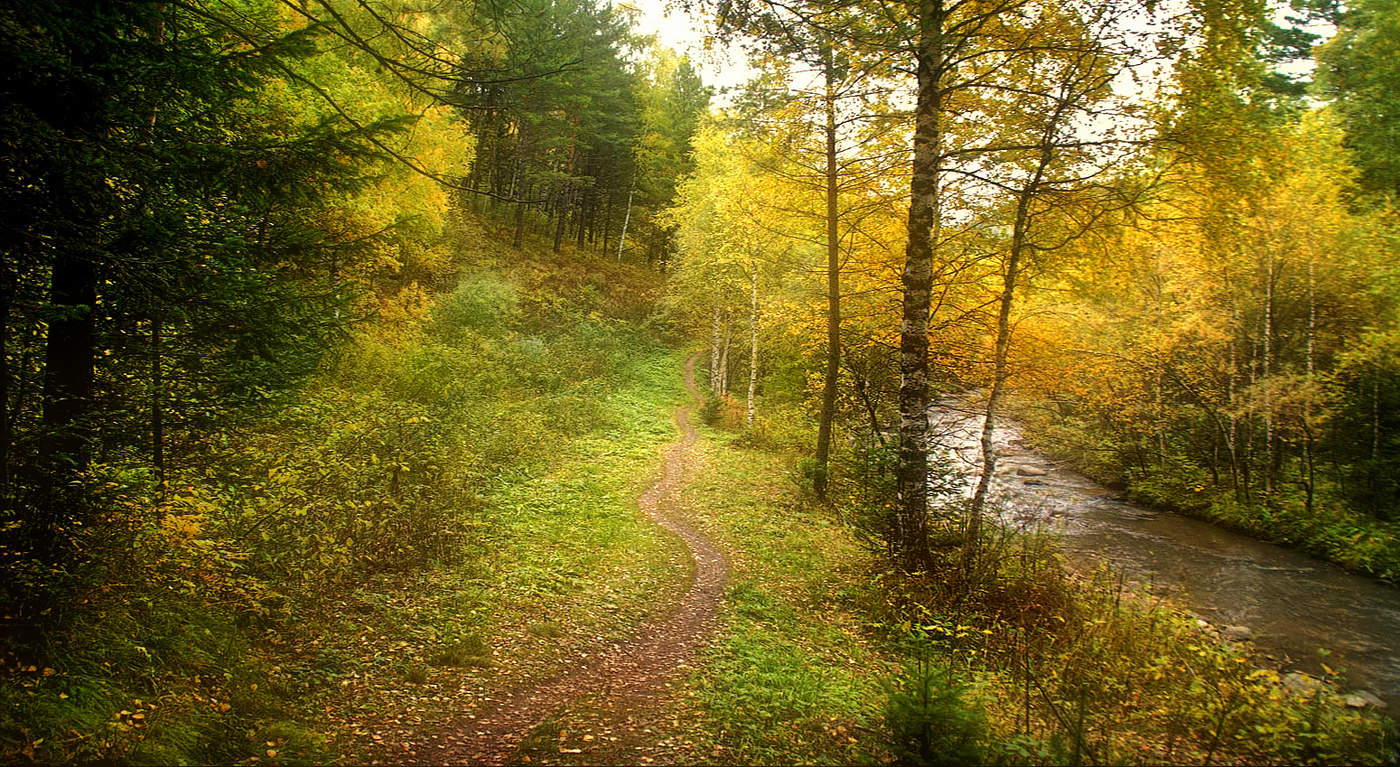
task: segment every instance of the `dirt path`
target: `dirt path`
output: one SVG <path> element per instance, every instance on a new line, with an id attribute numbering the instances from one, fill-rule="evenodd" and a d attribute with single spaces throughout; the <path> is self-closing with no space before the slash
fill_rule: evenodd
<path id="1" fill-rule="evenodd" d="M 504 764 L 534 727 L 585 694 L 603 701 L 620 724 L 647 719 L 645 714 L 659 705 L 671 678 L 690 663 L 704 639 L 711 633 L 728 571 L 726 559 L 706 536 L 670 515 L 674 498 L 692 461 L 691 448 L 698 436 L 689 418 L 701 398 L 694 379 L 695 356 L 685 362 L 684 383 L 693 400 L 676 411 L 674 418 L 682 436 L 664 451 L 662 478 L 639 498 L 639 507 L 649 518 L 684 541 L 695 563 L 695 577 L 678 607 L 670 615 L 642 627 L 636 639 L 608 648 L 594 661 L 534 686 L 516 691 L 471 721 L 465 730 L 438 744 L 428 760 L 443 763 Z"/>

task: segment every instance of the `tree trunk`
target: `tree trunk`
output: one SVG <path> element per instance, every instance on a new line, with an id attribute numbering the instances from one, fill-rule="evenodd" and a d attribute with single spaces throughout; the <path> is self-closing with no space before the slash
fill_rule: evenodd
<path id="1" fill-rule="evenodd" d="M 1242 482 L 1239 445 L 1238 422 L 1236 414 L 1236 391 L 1238 387 L 1238 357 L 1237 340 L 1239 321 L 1236 310 L 1232 306 L 1229 348 L 1229 367 L 1227 379 L 1227 397 L 1228 425 L 1227 444 L 1229 455 L 1233 494 L 1237 501 L 1245 500 L 1246 486 Z"/>
<path id="2" fill-rule="evenodd" d="M 570 183 L 566 183 L 559 193 L 557 204 L 557 216 L 552 252 L 560 253 L 568 215 L 568 206 L 572 191 Z"/>
<path id="3" fill-rule="evenodd" d="M 729 359 L 729 353 L 732 340 L 730 336 L 728 327 L 726 326 L 723 339 L 723 343 L 720 356 L 720 368 L 719 379 L 720 387 L 719 393 L 722 398 L 728 395 L 729 375 L 728 363 Z"/>
<path id="4" fill-rule="evenodd" d="M 512 246 L 517 249 L 522 248 L 523 237 L 525 226 L 525 217 L 526 203 L 522 200 L 516 202 L 514 236 L 513 234 Z"/>
<path id="5" fill-rule="evenodd" d="M 969 510 L 966 545 L 968 565 L 980 538 L 983 511 L 991 480 L 995 472 L 997 456 L 994 440 L 996 410 L 1001 398 L 1007 375 L 1007 363 L 1010 335 L 1010 317 L 1014 302 L 1015 292 L 1030 234 L 1031 221 L 1030 204 L 1038 193 L 1041 181 L 1053 158 L 1052 131 L 1047 129 L 1036 169 L 1033 176 L 1018 194 L 1010 251 L 1003 279 L 1003 288 L 1000 296 L 993 364 L 993 374 L 981 434 L 982 465 L 979 479 Z"/>
<path id="6" fill-rule="evenodd" d="M 1272 358 L 1273 346 L 1272 341 L 1274 274 L 1274 262 L 1272 249 L 1269 249 L 1266 258 L 1266 277 L 1264 309 L 1262 321 L 1262 375 L 1264 406 L 1264 488 L 1266 496 L 1272 495 L 1275 475 L 1274 454 L 1274 430 L 1269 378 L 1272 371 Z"/>
<path id="7" fill-rule="evenodd" d="M 1372 379 L 1372 420 L 1371 451 L 1370 455 L 1373 466 L 1379 459 L 1380 438 L 1379 387 L 1381 372 L 1379 363 L 1375 363 L 1375 369 Z"/>
<path id="8" fill-rule="evenodd" d="M 9 329 L 12 282 L 9 269 L 5 265 L 0 265 L 0 511 L 8 512 L 10 508 L 10 447 L 12 443 L 12 424 L 10 404 L 10 367 L 8 363 L 9 343 Z"/>
<path id="9" fill-rule="evenodd" d="M 757 375 L 758 353 L 758 264 L 756 259 L 752 259 L 750 275 L 751 287 L 749 322 L 750 338 L 750 359 L 745 422 L 746 429 L 752 428 L 755 414 L 755 399 Z"/>
<path id="10" fill-rule="evenodd" d="M 712 314 L 712 333 L 710 351 L 710 364 L 709 368 L 710 388 L 713 395 L 717 397 L 721 394 L 720 373 L 721 333 L 721 313 L 718 296 L 716 296 Z"/>
<path id="11" fill-rule="evenodd" d="M 91 427 L 86 418 L 91 405 L 96 353 L 95 325 L 97 276 L 95 265 L 85 255 L 67 250 L 57 258 L 52 270 L 50 292 L 53 317 L 48 324 L 43 391 L 43 423 L 46 430 L 42 450 L 49 462 L 81 470 L 86 467 L 89 457 Z M 58 476 L 50 475 L 49 480 L 60 481 Z"/>
<path id="12" fill-rule="evenodd" d="M 1315 471 L 1314 438 L 1311 421 L 1313 391 L 1312 387 L 1315 369 L 1316 302 L 1315 289 L 1315 268 L 1313 255 L 1310 248 L 1307 263 L 1308 319 L 1306 346 L 1306 368 L 1309 387 L 1302 417 L 1304 434 L 1303 446 L 1305 471 L 1305 509 L 1309 516 L 1313 513 L 1315 485 Z"/>
<path id="13" fill-rule="evenodd" d="M 591 190 L 586 188 L 579 191 L 578 196 L 578 203 L 576 207 L 577 225 L 575 244 L 578 252 L 582 253 L 586 244 L 587 226 L 591 205 Z"/>
<path id="14" fill-rule="evenodd" d="M 941 123 L 943 108 L 942 76 L 944 68 L 942 0 L 921 0 L 919 6 L 919 38 L 917 46 L 917 92 L 910 200 L 905 263 L 901 277 L 903 299 L 900 344 L 900 436 L 897 473 L 898 513 L 895 547 L 908 567 L 925 567 L 930 562 L 927 535 L 928 505 L 928 374 L 928 329 L 932 287 L 932 263 L 938 234 L 934 231 L 940 217 Z"/>
<path id="15" fill-rule="evenodd" d="M 840 363 L 840 274 L 838 217 L 837 156 L 837 131 L 835 101 L 835 72 L 832 48 L 829 43 L 824 47 L 825 69 L 826 209 L 827 294 L 827 351 L 815 461 L 816 469 L 813 480 L 813 490 L 819 498 L 825 498 L 828 484 L 828 467 Z"/>
<path id="16" fill-rule="evenodd" d="M 161 496 L 163 497 L 166 484 L 166 475 L 164 449 L 164 429 L 162 405 L 163 374 L 162 365 L 162 320 L 158 313 L 151 317 L 151 398 L 152 462 Z"/>
<path id="17" fill-rule="evenodd" d="M 617 253 L 617 260 L 621 262 L 626 239 L 627 230 L 630 219 L 630 212 L 632 205 L 634 190 L 629 189 L 628 198 L 622 228 L 619 237 Z"/>

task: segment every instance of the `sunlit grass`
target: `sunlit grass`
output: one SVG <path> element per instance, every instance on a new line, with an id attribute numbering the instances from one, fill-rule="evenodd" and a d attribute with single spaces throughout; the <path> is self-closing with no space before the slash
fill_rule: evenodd
<path id="1" fill-rule="evenodd" d="M 684 508 L 731 556 L 731 578 L 715 642 L 703 654 L 703 665 L 690 677 L 680 704 L 687 712 L 675 719 L 690 723 L 669 734 L 660 748 L 676 752 L 680 761 L 781 764 L 808 763 L 848 764 L 878 762 L 884 754 L 877 731 L 884 694 L 881 681 L 892 674 L 900 659 L 865 635 L 860 583 L 874 559 L 822 508 L 799 499 L 789 456 L 729 444 L 731 435 L 707 429 L 701 447 L 705 469 L 680 494 Z"/>

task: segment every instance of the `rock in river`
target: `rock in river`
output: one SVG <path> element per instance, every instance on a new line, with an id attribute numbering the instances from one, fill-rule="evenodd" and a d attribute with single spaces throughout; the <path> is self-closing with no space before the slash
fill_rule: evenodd
<path id="1" fill-rule="evenodd" d="M 1224 628 L 1221 633 L 1223 638 L 1230 641 L 1237 642 L 1253 639 L 1253 631 L 1248 626 L 1238 625 L 1232 625 Z"/>
<path id="2" fill-rule="evenodd" d="M 1377 708 L 1386 708 L 1386 703 L 1373 693 L 1366 690 L 1356 690 L 1346 694 L 1344 698 L 1345 705 L 1352 708 L 1364 708 L 1368 707 Z"/>
<path id="3" fill-rule="evenodd" d="M 1305 693 L 1321 689 L 1322 685 L 1321 681 L 1307 674 L 1299 672 L 1291 672 L 1284 675 L 1281 680 L 1283 685 L 1288 689 L 1294 692 Z"/>

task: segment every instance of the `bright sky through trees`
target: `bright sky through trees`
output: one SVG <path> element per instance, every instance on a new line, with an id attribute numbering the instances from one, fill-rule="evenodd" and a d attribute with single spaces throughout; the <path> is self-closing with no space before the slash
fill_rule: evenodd
<path id="1" fill-rule="evenodd" d="M 754 72 L 744 52 L 738 44 L 723 46 L 712 39 L 707 43 L 707 39 L 712 33 L 703 20 L 696 18 L 667 0 L 624 0 L 616 4 L 618 8 L 634 7 L 639 12 L 634 27 L 639 33 L 656 35 L 658 43 L 690 56 L 707 84 L 723 90 L 738 87 L 752 77 Z M 721 92 L 717 99 L 721 104 L 729 101 Z"/>

